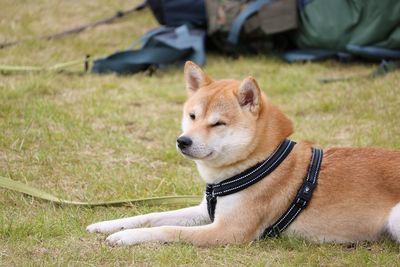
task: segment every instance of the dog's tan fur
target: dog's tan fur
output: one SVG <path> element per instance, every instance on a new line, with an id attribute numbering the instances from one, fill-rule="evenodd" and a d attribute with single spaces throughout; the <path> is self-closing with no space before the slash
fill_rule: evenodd
<path id="1" fill-rule="evenodd" d="M 208 183 L 219 182 L 250 167 L 264 159 L 286 138 L 293 134 L 292 122 L 262 93 L 254 79 L 250 77 L 241 82 L 233 80 L 212 81 L 196 64 L 188 62 L 185 67 L 185 74 L 189 98 L 184 107 L 183 134 L 203 144 L 198 149 L 188 150 L 186 156 L 195 160 L 202 177 Z M 375 240 L 387 229 L 389 214 L 393 213 L 390 218 L 392 236 L 400 242 L 400 213 L 393 208 L 400 203 L 400 151 L 366 148 L 331 148 L 325 150 L 316 189 L 309 205 L 288 228 L 285 233 L 298 235 L 316 241 L 351 242 L 363 240 Z M 122 231 L 110 236 L 108 241 L 113 244 L 134 244 L 152 241 L 168 242 L 181 240 L 201 246 L 252 241 L 258 237 L 263 229 L 274 222 L 282 215 L 294 198 L 308 170 L 311 154 L 311 143 L 302 141 L 298 143 L 286 159 L 273 173 L 256 184 L 233 195 L 218 198 L 214 223 L 197 226 L 171 226 L 167 223 L 162 222 L 162 215 L 150 217 L 142 217 L 140 222 L 149 224 L 157 227 Z M 212 127 L 212 116 L 217 116 L 217 120 L 223 120 L 226 125 L 235 131 L 243 131 L 251 137 L 245 147 L 231 151 L 224 157 L 215 150 L 203 148 L 216 140 L 226 138 L 223 127 Z M 123 228 L 136 228 L 139 223 L 138 217 L 133 217 L 129 223 L 119 224 Z M 204 200 L 196 216 L 207 222 Z M 88 227 L 89 231 L 107 232 L 99 223 Z M 191 121 L 187 116 L 196 112 L 196 118 Z M 124 239 L 124 232 L 137 238 Z M 116 231 L 115 227 L 109 228 L 108 233 Z"/>

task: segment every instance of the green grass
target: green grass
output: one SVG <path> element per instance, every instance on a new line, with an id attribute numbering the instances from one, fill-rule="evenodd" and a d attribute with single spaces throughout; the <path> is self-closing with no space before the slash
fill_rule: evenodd
<path id="1" fill-rule="evenodd" d="M 110 75 L 79 75 L 80 66 L 72 69 L 72 73 L 1 74 L 0 79 L 0 175 L 24 182 L 66 198 L 88 201 L 168 195 L 201 194 L 204 186 L 198 177 L 194 164 L 182 158 L 175 150 L 175 138 L 179 135 L 182 104 L 185 99 L 182 69 L 172 69 L 157 73 L 151 77 L 144 74 L 121 77 Z M 115 266 L 126 265 L 206 265 L 297 266 L 302 265 L 321 266 L 399 266 L 399 245 L 386 238 L 376 243 L 363 243 L 353 247 L 328 244 L 319 245 L 296 239 L 273 239 L 241 245 L 202 249 L 185 244 L 151 245 L 111 248 L 104 243 L 104 236 L 85 233 L 85 227 L 92 222 L 144 213 L 161 209 L 145 207 L 88 209 L 68 206 L 60 207 L 12 192 L 0 189 L 0 266 L 65 265 Z M 332 77 L 368 74 L 374 69 L 375 65 L 341 64 L 331 61 L 320 63 L 288 65 L 277 59 L 265 57 L 244 57 L 234 60 L 218 55 L 209 55 L 206 70 L 212 77 L 241 79 L 252 74 L 270 98 L 294 121 L 296 132 L 292 138 L 313 140 L 318 146 L 375 146 L 400 149 L 400 71 L 375 80 L 362 80 L 322 85 L 316 80 L 321 77 Z M 9 48 L 0 50 L 0 64 L 47 65 L 83 58 L 85 54 L 100 56 L 128 47 L 132 41 L 157 24 L 146 10 L 108 26 L 100 27 L 61 40 L 47 41 L 31 41 Z M 22 1 L 0 0 L 0 42 L 25 39 L 54 32 L 111 15 L 118 9 L 125 9 L 135 4 L 127 1 L 49 1 Z"/>

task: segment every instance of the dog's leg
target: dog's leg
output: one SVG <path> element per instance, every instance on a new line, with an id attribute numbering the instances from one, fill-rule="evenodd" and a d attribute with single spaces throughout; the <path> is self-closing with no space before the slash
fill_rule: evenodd
<path id="1" fill-rule="evenodd" d="M 255 239 L 253 231 L 249 230 L 249 224 L 238 226 L 231 222 L 233 220 L 226 220 L 230 222 L 228 223 L 215 222 L 211 224 L 200 226 L 185 227 L 183 226 L 165 226 L 150 228 L 131 229 L 118 232 L 111 235 L 107 238 L 107 242 L 111 245 L 132 245 L 149 242 L 174 242 L 181 241 L 190 243 L 197 246 L 205 246 L 249 242 Z"/>
<path id="2" fill-rule="evenodd" d="M 397 205 L 393 207 L 388 218 L 388 223 L 387 225 L 389 233 L 391 234 L 396 241 L 400 243 L 400 203 L 397 204 Z"/>
<path id="3" fill-rule="evenodd" d="M 240 193 L 222 197 L 218 201 L 214 222 L 206 225 L 198 226 L 162 226 L 150 228 L 131 229 L 118 232 L 111 235 L 107 238 L 107 242 L 112 245 L 131 245 L 149 242 L 174 242 L 181 241 L 191 243 L 197 246 L 207 246 L 221 244 L 241 243 L 254 240 L 260 227 L 261 219 L 253 213 L 249 213 L 249 205 L 240 200 Z M 204 211 L 208 220 L 208 215 L 207 210 Z M 203 207 L 206 208 L 205 202 Z"/>
<path id="4" fill-rule="evenodd" d="M 113 233 L 125 229 L 129 229 L 141 227 L 149 227 L 171 225 L 182 226 L 195 225 L 199 225 L 203 224 L 210 223 L 210 221 L 207 210 L 207 206 L 205 200 L 204 200 L 197 206 L 172 211 L 153 213 L 126 218 L 101 222 L 89 225 L 87 228 L 87 231 L 92 232 L 109 233 Z"/>

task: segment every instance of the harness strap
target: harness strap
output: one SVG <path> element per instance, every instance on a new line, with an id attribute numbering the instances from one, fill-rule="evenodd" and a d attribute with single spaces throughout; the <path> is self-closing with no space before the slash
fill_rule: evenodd
<path id="1" fill-rule="evenodd" d="M 314 189 L 316 188 L 318 176 L 322 160 L 323 154 L 322 149 L 318 149 L 312 148 L 312 154 L 311 161 L 307 175 L 303 184 L 297 194 L 296 198 L 292 203 L 289 208 L 277 221 L 266 229 L 264 231 L 260 238 L 261 239 L 268 237 L 277 237 L 293 222 L 303 209 L 305 209 L 311 199 Z"/>
<path id="2" fill-rule="evenodd" d="M 215 211 L 217 202 L 217 198 L 213 193 L 212 185 L 211 187 L 208 183 L 206 187 L 206 188 L 206 192 L 207 210 L 211 221 L 214 221 Z"/>
<path id="3" fill-rule="evenodd" d="M 229 43 L 235 45 L 238 43 L 239 39 L 240 32 L 244 24 L 249 17 L 260 10 L 264 5 L 272 1 L 270 0 L 256 0 L 256 1 L 249 3 L 247 7 L 237 16 L 232 25 L 227 39 Z"/>
<path id="4" fill-rule="evenodd" d="M 219 183 L 215 184 L 207 184 L 206 191 L 206 195 L 208 214 L 212 222 L 214 220 L 215 210 L 218 196 L 223 196 L 232 194 L 245 189 L 261 180 L 275 170 L 280 164 L 289 154 L 293 148 L 296 143 L 293 141 L 285 139 L 278 147 L 267 159 L 261 162 L 239 174 L 234 176 Z"/>

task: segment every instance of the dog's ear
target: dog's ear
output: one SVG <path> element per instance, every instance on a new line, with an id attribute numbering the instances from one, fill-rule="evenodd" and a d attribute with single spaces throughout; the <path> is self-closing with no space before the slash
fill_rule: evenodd
<path id="1" fill-rule="evenodd" d="M 256 114 L 259 110 L 261 98 L 261 92 L 259 87 L 256 81 L 252 76 L 245 78 L 242 82 L 239 87 L 238 96 L 239 103 L 242 108 L 250 111 Z"/>
<path id="2" fill-rule="evenodd" d="M 189 97 L 190 96 L 194 93 L 200 88 L 206 86 L 212 82 L 212 79 L 207 76 L 198 65 L 190 61 L 185 62 L 184 73 L 186 85 L 186 89 L 188 93 Z"/>

